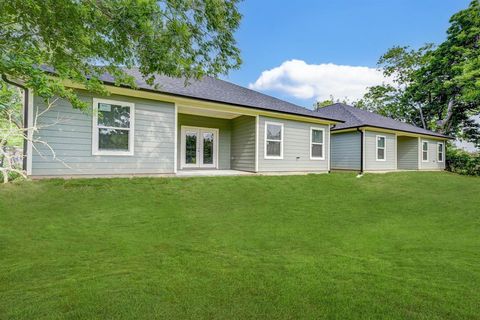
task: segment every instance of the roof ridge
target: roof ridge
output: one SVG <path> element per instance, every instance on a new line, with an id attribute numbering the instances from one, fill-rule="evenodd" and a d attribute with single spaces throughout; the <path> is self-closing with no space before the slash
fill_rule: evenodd
<path id="1" fill-rule="evenodd" d="M 348 109 L 353 108 L 354 108 L 358 110 L 362 110 L 361 109 L 345 104 L 341 103 L 337 103 L 340 104 L 345 111 L 349 113 L 352 117 L 356 119 L 357 121 L 362 122 L 362 120 L 357 117 L 351 110 Z M 346 108 L 347 107 L 349 108 Z"/>
<path id="2" fill-rule="evenodd" d="M 295 104 L 288 101 L 286 101 L 270 95 L 245 87 L 232 82 L 215 77 L 207 75 L 205 76 L 215 80 L 224 82 L 228 84 L 242 89 L 243 90 L 247 90 L 266 97 L 285 103 L 287 103 L 298 108 L 300 108 L 305 109 L 309 111 L 314 111 L 306 107 Z"/>

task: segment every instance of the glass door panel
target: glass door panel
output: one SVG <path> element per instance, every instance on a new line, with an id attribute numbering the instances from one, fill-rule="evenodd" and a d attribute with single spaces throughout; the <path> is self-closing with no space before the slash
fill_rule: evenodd
<path id="1" fill-rule="evenodd" d="M 198 132 L 192 131 L 187 131 L 185 134 L 185 165 L 197 165 L 198 161 L 198 157 L 197 153 L 198 149 L 197 147 L 198 141 Z"/>
<path id="2" fill-rule="evenodd" d="M 206 131 L 202 132 L 202 164 L 205 165 L 209 165 L 213 166 L 214 164 L 214 133 L 212 132 L 204 132 Z"/>
<path id="3" fill-rule="evenodd" d="M 181 150 L 181 168 L 215 168 L 217 164 L 217 149 L 218 129 L 201 128 L 191 127 L 182 127 Z"/>

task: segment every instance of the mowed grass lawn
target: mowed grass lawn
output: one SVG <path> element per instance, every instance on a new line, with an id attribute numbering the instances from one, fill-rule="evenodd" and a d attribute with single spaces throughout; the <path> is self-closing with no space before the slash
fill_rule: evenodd
<path id="1" fill-rule="evenodd" d="M 297 176 L 189 178 L 59 180 L 24 182 L 0 187 L 0 319 L 218 319 L 373 318 L 406 319 L 480 318 L 480 179 L 444 173 L 414 172 L 410 173 L 368 174 L 361 178 L 349 173 Z"/>

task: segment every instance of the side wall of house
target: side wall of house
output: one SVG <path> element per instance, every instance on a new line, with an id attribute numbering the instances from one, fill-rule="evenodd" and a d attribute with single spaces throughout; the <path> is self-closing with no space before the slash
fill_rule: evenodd
<path id="1" fill-rule="evenodd" d="M 361 170 L 361 134 L 357 130 L 352 132 L 332 133 L 331 138 L 331 169 Z"/>
<path id="2" fill-rule="evenodd" d="M 330 139 L 329 135 L 329 125 L 324 125 L 274 118 L 259 116 L 258 149 L 258 169 L 260 172 L 273 171 L 329 171 L 329 143 Z M 283 159 L 265 159 L 265 122 L 269 122 L 282 123 L 284 128 L 283 139 Z M 312 127 L 323 128 L 325 133 L 324 142 L 324 160 L 310 159 L 310 136 Z"/>
<path id="3" fill-rule="evenodd" d="M 418 159 L 419 161 L 418 152 L 418 138 L 412 137 L 399 136 L 397 139 L 397 148 L 398 170 L 418 170 Z"/>
<path id="4" fill-rule="evenodd" d="M 385 133 L 384 132 L 368 131 L 366 130 L 364 134 L 364 163 L 365 167 L 364 170 L 369 171 L 387 171 L 396 169 L 396 138 L 395 134 Z M 377 135 L 384 136 L 386 139 L 386 143 L 385 160 L 377 160 L 376 153 L 377 153 L 376 144 L 376 139 Z"/>
<path id="5" fill-rule="evenodd" d="M 230 162 L 231 130 L 231 120 L 227 119 L 215 118 L 179 113 L 178 116 L 177 157 L 177 165 L 180 170 L 181 166 L 181 127 L 184 126 L 211 128 L 219 129 L 218 154 L 218 169 L 230 169 Z"/>
<path id="6" fill-rule="evenodd" d="M 231 168 L 235 170 L 251 171 L 255 171 L 255 158 L 256 118 L 249 116 L 241 116 L 233 119 L 231 122 L 232 126 L 231 145 Z"/>
<path id="7" fill-rule="evenodd" d="M 445 170 L 445 141 L 442 141 L 431 139 L 420 138 L 420 144 L 418 150 L 419 150 L 420 168 L 422 170 Z M 422 156 L 422 142 L 424 141 L 428 142 L 428 161 L 423 161 Z M 439 162 L 438 159 L 438 143 L 444 143 L 444 157 L 443 161 Z"/>
<path id="8" fill-rule="evenodd" d="M 135 103 L 134 146 L 134 156 L 114 156 L 92 155 L 92 128 L 93 124 L 91 106 L 93 102 L 93 96 L 84 91 L 80 91 L 79 96 L 90 105 L 89 111 L 83 112 L 72 108 L 69 102 L 59 99 L 51 109 L 38 118 L 38 122 L 41 126 L 52 125 L 39 130 L 40 131 L 33 136 L 49 144 L 57 155 L 55 160 L 47 147 L 39 143 L 35 143 L 32 154 L 32 176 L 50 176 L 135 174 L 157 174 L 174 172 L 174 149 L 175 111 L 174 104 L 115 95 L 107 97 L 107 99 Z M 46 108 L 45 101 L 35 96 L 34 101 L 34 110 L 41 112 Z"/>

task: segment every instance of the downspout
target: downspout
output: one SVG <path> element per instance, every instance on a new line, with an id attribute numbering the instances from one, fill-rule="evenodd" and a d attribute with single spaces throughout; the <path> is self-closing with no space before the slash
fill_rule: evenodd
<path id="1" fill-rule="evenodd" d="M 22 85 L 17 83 L 10 80 L 4 75 L 2 75 L 2 79 L 7 83 L 14 86 L 18 87 L 22 89 L 24 93 L 23 106 L 23 126 L 25 130 L 25 132 L 28 128 L 28 115 L 29 95 L 28 88 Z M 27 157 L 31 156 L 32 155 L 27 155 L 27 139 L 23 138 L 23 154 L 24 156 L 22 160 L 22 168 L 25 172 L 27 169 Z"/>
<path id="2" fill-rule="evenodd" d="M 363 146 L 364 138 L 364 131 L 359 128 L 357 128 L 357 131 L 360 132 L 360 174 L 363 174 L 364 170 L 364 144 Z"/>

